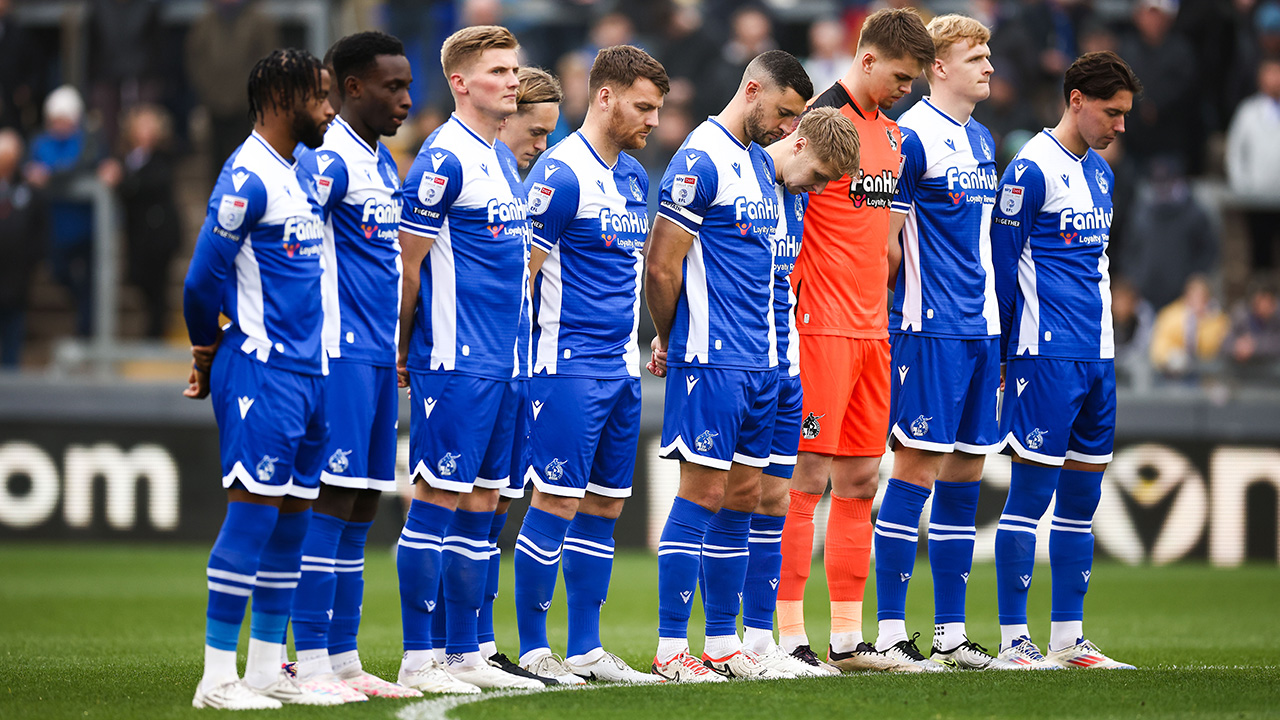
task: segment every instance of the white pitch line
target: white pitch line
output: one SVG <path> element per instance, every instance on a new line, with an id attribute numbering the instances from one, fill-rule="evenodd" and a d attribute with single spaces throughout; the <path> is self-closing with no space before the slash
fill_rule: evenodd
<path id="1" fill-rule="evenodd" d="M 399 720 L 448 720 L 451 710 L 463 705 L 510 697 L 522 697 L 558 692 L 579 692 L 614 687 L 624 687 L 629 686 L 624 684 L 609 685 L 605 684 L 590 684 L 588 685 L 569 685 L 537 691 L 519 690 L 500 690 L 470 695 L 451 695 L 434 698 L 413 704 L 401 709 L 395 716 Z"/>

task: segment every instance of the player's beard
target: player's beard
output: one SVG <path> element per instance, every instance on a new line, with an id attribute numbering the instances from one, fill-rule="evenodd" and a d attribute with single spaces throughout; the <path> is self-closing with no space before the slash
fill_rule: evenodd
<path id="1" fill-rule="evenodd" d="M 614 111 L 609 118 L 608 133 L 621 150 L 635 150 L 643 148 L 647 143 L 647 138 L 642 138 L 639 131 L 628 125 L 621 112 Z"/>
<path id="2" fill-rule="evenodd" d="M 763 147 L 773 143 L 773 138 L 769 130 L 765 127 L 764 118 L 764 109 L 763 104 L 757 103 L 748 113 L 745 119 L 745 128 L 748 139 Z"/>
<path id="3" fill-rule="evenodd" d="M 321 125 L 316 122 L 304 108 L 295 108 L 292 121 L 292 130 L 296 139 L 307 147 L 312 149 L 320 147 L 324 141 L 324 134 L 328 124 Z"/>

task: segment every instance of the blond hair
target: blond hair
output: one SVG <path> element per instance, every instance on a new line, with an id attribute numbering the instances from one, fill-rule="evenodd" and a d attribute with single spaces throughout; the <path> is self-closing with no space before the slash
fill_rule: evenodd
<path id="1" fill-rule="evenodd" d="M 465 69 L 475 62 L 484 51 L 492 49 L 516 49 L 519 45 L 513 34 L 506 27 L 488 25 L 468 27 L 459 30 L 448 37 L 441 47 L 441 64 L 446 77 Z"/>
<path id="2" fill-rule="evenodd" d="M 927 25 L 927 29 L 934 42 L 936 55 L 940 57 L 946 54 L 952 46 L 965 42 L 975 46 L 988 43 L 991 37 L 991 33 L 989 29 L 976 19 L 958 14 L 948 14 L 933 18 Z"/>
<path id="3" fill-rule="evenodd" d="M 852 121 L 837 109 L 832 107 L 822 107 L 809 110 L 802 117 L 796 132 L 798 137 L 806 138 L 811 149 L 842 175 L 855 175 L 860 167 L 860 140 L 857 130 Z"/>
<path id="4" fill-rule="evenodd" d="M 518 111 L 523 111 L 528 105 L 544 103 L 559 103 L 563 101 L 563 92 L 560 82 L 547 71 L 537 67 L 527 66 L 521 66 L 517 73 L 519 84 L 517 95 Z"/>

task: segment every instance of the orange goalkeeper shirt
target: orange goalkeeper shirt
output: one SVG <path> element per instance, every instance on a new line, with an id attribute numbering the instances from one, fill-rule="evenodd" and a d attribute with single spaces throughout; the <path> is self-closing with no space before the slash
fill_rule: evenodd
<path id="1" fill-rule="evenodd" d="M 852 120 L 860 137 L 861 166 L 856 180 L 847 175 L 829 184 L 821 195 L 811 195 L 804 221 L 803 240 L 791 280 L 797 295 L 796 323 L 800 334 L 829 335 L 867 339 L 887 338 L 887 242 L 890 223 L 890 210 L 901 168 L 901 135 L 897 124 L 874 107 L 869 112 L 859 108 L 844 86 L 838 82 L 812 102 L 809 107 L 835 107 Z"/>

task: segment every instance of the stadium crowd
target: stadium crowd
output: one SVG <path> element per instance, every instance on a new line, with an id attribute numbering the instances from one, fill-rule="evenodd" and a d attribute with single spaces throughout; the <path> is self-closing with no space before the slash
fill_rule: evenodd
<path id="1" fill-rule="evenodd" d="M 1275 279 L 1280 222 L 1280 3 L 1275 0 L 1139 0 L 1120 3 L 1084 0 L 969 0 L 917 3 L 927 20 L 932 11 L 959 10 L 993 28 L 991 98 L 974 111 L 996 138 L 1000 171 L 1025 140 L 1059 114 L 1061 76 L 1070 60 L 1082 52 L 1111 49 L 1127 59 L 1146 87 L 1131 116 L 1128 134 L 1105 152 L 1117 176 L 1116 217 L 1110 244 L 1121 381 L 1193 383 L 1213 376 L 1273 384 L 1280 380 L 1280 328 Z M 174 304 L 180 262 L 191 253 L 202 196 L 220 165 L 249 130 L 242 79 L 254 61 L 297 31 L 250 0 L 210 0 L 204 13 L 189 25 L 166 21 L 165 0 L 85 0 L 84 47 L 65 47 L 66 28 L 24 22 L 32 2 L 0 0 L 0 364 L 1 368 L 37 368 L 49 358 L 48 343 L 58 335 L 89 335 L 93 320 L 93 212 L 81 184 L 95 181 L 113 189 L 122 205 L 123 281 L 138 291 L 125 297 L 135 319 L 124 332 L 140 337 L 180 339 Z M 699 120 L 723 107 L 749 59 L 776 47 L 800 56 L 817 89 L 826 87 L 847 68 L 862 20 L 877 8 L 909 5 L 899 0 L 824 3 L 819 14 L 798 12 L 788 4 L 705 0 L 620 3 L 603 0 L 526 4 L 493 0 L 421 3 L 410 0 L 335 0 L 329 3 L 335 31 L 377 27 L 404 37 L 413 75 L 414 116 L 401 136 L 388 141 L 404 169 L 421 141 L 447 117 L 448 91 L 433 65 L 441 40 L 460 26 L 503 22 L 522 38 L 522 61 L 554 71 L 566 92 L 552 145 L 581 124 L 587 104 L 585 74 L 598 48 L 627 43 L 645 48 L 663 63 L 672 81 L 655 140 L 635 156 L 656 174 Z M 888 115 L 894 118 L 926 91 L 922 80 Z M 1206 186 L 1225 189 L 1214 197 L 1197 190 Z"/>

